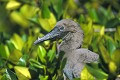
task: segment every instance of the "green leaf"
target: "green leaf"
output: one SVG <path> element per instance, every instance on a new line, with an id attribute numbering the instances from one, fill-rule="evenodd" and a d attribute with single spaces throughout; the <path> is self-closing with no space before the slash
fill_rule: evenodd
<path id="1" fill-rule="evenodd" d="M 41 80 L 48 80 L 48 76 L 47 75 L 45 76 L 40 75 L 39 78 Z"/>
<path id="2" fill-rule="evenodd" d="M 8 59 L 6 58 L 9 58 L 10 53 L 7 45 L 0 44 L 0 57 Z"/>
<path id="3" fill-rule="evenodd" d="M 14 69 L 19 80 L 30 80 L 31 78 L 31 76 L 28 68 L 27 67 L 15 66 Z"/>
<path id="4" fill-rule="evenodd" d="M 38 49 L 38 56 L 40 60 L 44 63 L 47 61 L 45 59 L 46 53 L 45 47 L 44 49 L 42 46 L 39 46 Z"/>
<path id="5" fill-rule="evenodd" d="M 102 43 L 99 43 L 99 46 L 98 46 L 102 56 L 105 62 L 105 63 L 109 63 L 111 59 L 109 54 L 105 47 Z"/>
<path id="6" fill-rule="evenodd" d="M 119 46 L 120 46 L 119 44 L 118 46 L 117 40 L 118 41 L 120 41 L 120 27 L 117 27 L 117 29 L 114 35 L 115 41 L 118 47 Z"/>
<path id="7" fill-rule="evenodd" d="M 15 73 L 9 69 L 7 69 L 6 72 L 8 74 L 5 74 L 9 76 L 11 80 L 18 80 Z"/>
<path id="8" fill-rule="evenodd" d="M 61 66 L 60 64 L 61 67 L 61 69 L 62 71 L 65 66 L 67 61 L 67 58 L 64 58 L 62 61 Z"/>
<path id="9" fill-rule="evenodd" d="M 4 74 L 1 79 L 2 80 L 11 80 L 9 76 L 10 75 Z"/>
<path id="10" fill-rule="evenodd" d="M 50 18 L 50 11 L 47 4 L 45 3 L 43 3 L 42 10 L 42 17 L 45 18 Z"/>
<path id="11" fill-rule="evenodd" d="M 28 36 L 28 40 L 24 43 L 24 45 L 22 49 L 23 54 L 30 53 L 31 50 L 32 52 L 32 49 L 36 46 L 33 46 L 33 40 L 34 40 L 33 36 Z"/>
<path id="12" fill-rule="evenodd" d="M 102 71 L 103 70 L 93 68 L 87 65 L 86 66 L 87 70 L 96 78 L 99 80 L 107 79 L 108 75 Z"/>
<path id="13" fill-rule="evenodd" d="M 41 17 L 39 19 L 40 24 L 43 29 L 47 31 L 49 31 L 53 29 L 55 24 L 56 24 L 56 19 L 54 14 L 52 13 L 50 13 L 50 18 L 48 19 L 45 18 L 45 19 Z"/>
<path id="14" fill-rule="evenodd" d="M 14 44 L 10 41 L 7 41 L 7 45 L 9 49 L 10 52 L 12 52 L 15 48 Z"/>
<path id="15" fill-rule="evenodd" d="M 10 61 L 15 64 L 17 64 L 19 60 L 22 56 L 22 54 L 19 50 L 15 49 L 11 52 L 11 53 L 9 57 L 9 61 Z"/>
<path id="16" fill-rule="evenodd" d="M 50 62 L 52 62 L 55 57 L 55 54 L 53 50 L 49 50 L 47 54 L 48 57 Z"/>
<path id="17" fill-rule="evenodd" d="M 114 63 L 116 62 L 110 61 L 109 66 L 109 70 L 111 74 L 115 75 L 117 68 L 116 64 Z"/>
<path id="18" fill-rule="evenodd" d="M 9 10 L 18 8 L 21 4 L 21 3 L 13 0 L 11 1 L 9 1 L 6 6 L 6 10 L 7 8 Z"/>
<path id="19" fill-rule="evenodd" d="M 106 42 L 105 42 L 108 53 L 111 55 L 116 48 L 115 44 L 112 38 L 108 36 L 105 36 Z"/>
<path id="20" fill-rule="evenodd" d="M 120 49 L 116 49 L 113 53 L 112 55 L 112 59 L 116 64 L 119 68 L 120 66 Z"/>
<path id="21" fill-rule="evenodd" d="M 63 0 L 51 0 L 53 7 L 56 12 L 58 16 L 57 15 L 58 19 L 59 19 L 63 12 Z"/>
<path id="22" fill-rule="evenodd" d="M 19 59 L 19 61 L 17 65 L 22 66 L 26 67 L 25 66 L 27 65 L 27 61 L 29 57 L 29 55 L 25 54 Z"/>
<path id="23" fill-rule="evenodd" d="M 88 71 L 86 67 L 84 67 L 81 73 L 81 76 L 79 80 L 81 79 L 82 80 L 94 80 L 94 78 Z"/>
<path id="24" fill-rule="evenodd" d="M 22 39 L 18 34 L 14 33 L 12 39 L 11 37 L 11 41 L 18 50 L 22 50 L 22 48 L 24 44 L 23 40 Z"/>
<path id="25" fill-rule="evenodd" d="M 92 21 L 98 22 L 99 20 L 96 10 L 93 8 L 92 9 L 88 9 L 90 10 L 89 13 L 90 17 L 94 20 Z"/>
<path id="26" fill-rule="evenodd" d="M 26 28 L 28 27 L 29 23 L 26 18 L 25 20 L 25 17 L 23 16 L 24 15 L 17 11 L 12 11 L 10 15 L 10 17 L 14 22 L 15 23 L 19 24 L 21 27 Z M 18 27 L 18 26 L 17 25 L 17 27 Z"/>
<path id="27" fill-rule="evenodd" d="M 0 58 L 0 70 L 1 68 L 4 69 L 2 68 L 6 66 L 6 62 L 8 62 L 2 58 Z M 2 71 L 1 69 L 0 74 L 1 72 Z"/>
<path id="28" fill-rule="evenodd" d="M 105 26 L 108 28 L 112 28 L 116 27 L 120 24 L 120 20 L 118 18 L 115 18 L 111 19 L 107 22 Z"/>
<path id="29" fill-rule="evenodd" d="M 88 48 L 88 47 L 90 44 L 92 40 L 93 34 L 93 28 L 92 23 L 93 25 L 92 21 L 90 21 L 87 26 L 83 28 L 85 35 L 84 33 L 85 36 L 83 41 L 84 45 L 81 47 L 85 47 Z"/>
<path id="30" fill-rule="evenodd" d="M 44 68 L 44 65 L 40 64 L 39 62 L 34 59 L 30 59 L 29 61 L 32 66 L 38 68 Z"/>

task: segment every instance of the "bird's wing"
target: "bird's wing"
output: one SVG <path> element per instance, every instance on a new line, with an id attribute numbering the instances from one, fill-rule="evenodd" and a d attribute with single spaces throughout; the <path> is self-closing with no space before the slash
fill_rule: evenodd
<path id="1" fill-rule="evenodd" d="M 93 62 L 97 62 L 99 58 L 99 55 L 87 49 L 84 49 L 83 48 L 75 50 L 76 56 L 78 60 L 77 61 L 77 62 L 88 63 Z"/>

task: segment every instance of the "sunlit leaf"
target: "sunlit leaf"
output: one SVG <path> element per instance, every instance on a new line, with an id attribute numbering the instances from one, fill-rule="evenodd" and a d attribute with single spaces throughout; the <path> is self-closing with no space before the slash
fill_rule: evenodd
<path id="1" fill-rule="evenodd" d="M 13 38 L 12 36 L 11 41 L 18 50 L 21 50 L 24 44 L 23 40 L 21 38 L 18 34 L 14 33 Z"/>
<path id="2" fill-rule="evenodd" d="M 117 29 L 114 35 L 115 40 L 116 42 L 120 40 L 120 27 L 117 27 Z"/>
<path id="3" fill-rule="evenodd" d="M 30 72 L 29 71 L 27 67 L 25 67 L 15 66 L 14 69 L 19 80 L 30 80 L 31 78 Z"/>
<path id="4" fill-rule="evenodd" d="M 117 69 L 117 67 L 115 63 L 111 61 L 109 64 L 109 69 L 111 73 L 115 74 L 115 73 Z"/>
<path id="5" fill-rule="evenodd" d="M 95 69 L 87 65 L 86 66 L 87 70 L 97 79 L 99 80 L 102 79 L 102 80 L 107 78 L 109 76 L 101 70 L 99 69 Z"/>
<path id="6" fill-rule="evenodd" d="M 29 36 L 27 39 L 27 41 L 25 42 L 23 47 L 22 50 L 23 53 L 29 53 L 31 50 L 32 52 L 32 50 L 35 46 L 33 44 L 34 39 L 33 36 Z"/>
<path id="7" fill-rule="evenodd" d="M 13 11 L 10 15 L 11 19 L 18 24 L 22 26 L 21 27 L 25 28 L 28 27 L 29 23 L 25 17 L 19 12 L 15 11 Z M 18 27 L 17 25 L 16 27 Z"/>
<path id="8" fill-rule="evenodd" d="M 83 41 L 84 45 L 81 47 L 85 47 L 88 48 L 88 44 L 89 46 L 92 40 L 93 34 L 93 30 L 92 21 L 90 21 L 88 25 L 84 27 L 83 26 L 84 34 L 85 36 Z"/>
<path id="9" fill-rule="evenodd" d="M 11 52 L 11 53 L 9 57 L 9 60 L 13 63 L 17 64 L 19 60 L 22 56 L 22 54 L 19 50 L 15 49 Z"/>
<path id="10" fill-rule="evenodd" d="M 113 53 L 112 55 L 112 59 L 119 68 L 120 66 L 120 49 L 116 49 Z"/>
<path id="11" fill-rule="evenodd" d="M 44 29 L 49 32 L 51 30 L 52 30 L 56 23 L 56 20 L 54 15 L 52 14 L 54 13 L 50 13 L 50 18 L 49 19 L 45 19 L 41 17 L 40 19 L 39 17 L 39 21 L 43 29 Z"/>
<path id="12" fill-rule="evenodd" d="M 31 6 L 27 4 L 23 5 L 20 9 L 20 12 L 23 16 L 24 17 L 28 19 L 34 16 L 37 11 L 38 11 L 38 8 L 35 8 L 35 6 Z"/>
<path id="13" fill-rule="evenodd" d="M 21 3 L 15 0 L 10 0 L 7 4 L 6 9 L 8 9 L 9 10 L 18 8 L 21 4 Z"/>
<path id="14" fill-rule="evenodd" d="M 38 56 L 39 58 L 42 62 L 46 62 L 45 58 L 46 54 L 46 52 L 45 48 L 44 48 L 41 46 L 39 46 L 38 49 Z"/>
<path id="15" fill-rule="evenodd" d="M 82 70 L 81 74 L 81 78 L 80 76 L 81 80 L 94 80 L 94 78 L 88 71 L 86 67 Z"/>
<path id="16" fill-rule="evenodd" d="M 101 36 L 105 34 L 104 33 L 105 27 L 103 26 L 100 31 L 100 34 Z"/>
<path id="17" fill-rule="evenodd" d="M 105 62 L 105 63 L 109 63 L 110 59 L 111 61 L 110 56 L 108 52 L 105 47 L 105 45 L 104 47 L 102 43 L 100 43 L 98 47 L 99 47 L 101 54 Z"/>

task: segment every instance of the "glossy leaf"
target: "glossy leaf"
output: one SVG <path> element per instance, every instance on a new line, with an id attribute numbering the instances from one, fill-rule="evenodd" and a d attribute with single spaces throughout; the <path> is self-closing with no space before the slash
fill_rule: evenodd
<path id="1" fill-rule="evenodd" d="M 11 80 L 18 80 L 15 73 L 9 69 L 6 70 L 6 75 L 8 75 L 9 76 Z"/>
<path id="2" fill-rule="evenodd" d="M 21 13 L 16 11 L 13 11 L 10 16 L 13 21 L 18 24 L 22 26 L 20 27 L 27 28 L 28 27 L 28 23 L 27 19 L 25 19 Z"/>
<path id="3" fill-rule="evenodd" d="M 14 69 L 19 80 L 27 80 L 31 79 L 31 76 L 29 71 L 28 68 L 25 67 L 15 66 Z"/>
<path id="4" fill-rule="evenodd" d="M 10 53 L 7 45 L 0 44 L 0 57 L 8 59 L 7 58 L 9 57 Z"/>
<path id="5" fill-rule="evenodd" d="M 14 45 L 16 48 L 16 49 L 21 50 L 24 44 L 23 40 L 21 38 L 18 34 L 15 33 L 11 39 L 11 41 Z"/>
<path id="6" fill-rule="evenodd" d="M 44 68 L 44 65 L 41 64 L 37 61 L 33 59 L 31 59 L 29 60 L 31 65 L 34 67 L 40 68 Z"/>
<path id="7" fill-rule="evenodd" d="M 7 41 L 7 45 L 9 49 L 10 52 L 12 52 L 15 48 L 14 44 L 10 41 Z"/>
<path id="8" fill-rule="evenodd" d="M 58 14 L 57 18 L 59 19 L 63 12 L 63 3 L 62 5 L 63 1 L 64 0 L 54 0 L 56 1 L 52 0 L 51 0 L 52 2 L 53 7 L 57 14 Z"/>
<path id="9" fill-rule="evenodd" d="M 101 70 L 99 69 L 95 69 L 87 65 L 86 66 L 87 70 L 97 79 L 99 80 L 100 79 L 105 79 L 109 76 Z"/>
<path id="10" fill-rule="evenodd" d="M 45 18 L 49 19 L 50 17 L 50 11 L 47 4 L 45 3 L 47 2 L 44 2 L 42 8 L 42 17 Z"/>
<path id="11" fill-rule="evenodd" d="M 41 27 L 47 31 L 48 31 L 52 30 L 56 22 L 56 21 L 55 17 L 53 13 L 50 13 L 50 18 L 49 19 L 39 18 L 39 21 L 41 25 Z"/>
<path id="12" fill-rule="evenodd" d="M 109 67 L 110 73 L 115 74 L 116 73 L 117 67 L 115 63 L 116 62 L 111 61 L 109 64 Z"/>
<path id="13" fill-rule="evenodd" d="M 40 74 L 39 79 L 42 80 L 48 80 L 48 76 L 47 75 L 45 76 L 41 76 Z"/>
<path id="14" fill-rule="evenodd" d="M 99 20 L 98 15 L 95 9 L 90 9 L 89 14 L 91 18 L 92 16 L 93 21 L 98 22 Z"/>
<path id="15" fill-rule="evenodd" d="M 116 49 L 115 44 L 112 38 L 108 36 L 105 36 L 106 42 L 106 46 L 109 54 L 111 55 L 114 51 Z"/>
<path id="16" fill-rule="evenodd" d="M 27 65 L 27 61 L 29 57 L 29 55 L 25 54 L 19 59 L 19 60 L 17 64 L 17 65 L 22 66 L 26 67 L 25 66 Z"/>
<path id="17" fill-rule="evenodd" d="M 112 59 L 119 68 L 120 66 L 120 49 L 116 49 L 113 53 L 112 55 Z"/>
<path id="18" fill-rule="evenodd" d="M 80 79 L 83 80 L 94 80 L 94 78 L 88 71 L 86 67 L 82 70 Z"/>
<path id="19" fill-rule="evenodd" d="M 36 13 L 38 9 L 33 6 L 31 6 L 26 4 L 24 5 L 20 8 L 20 12 L 23 16 L 24 18 L 28 19 L 35 15 L 35 13 Z"/>
<path id="20" fill-rule="evenodd" d="M 40 60 L 44 63 L 47 61 L 45 59 L 46 53 L 45 47 L 44 49 L 42 46 L 39 46 L 38 49 L 38 56 Z"/>
<path id="21" fill-rule="evenodd" d="M 109 63 L 109 62 L 111 59 L 109 54 L 105 47 L 104 47 L 102 43 L 100 43 L 99 46 L 100 51 L 103 58 L 105 62 L 105 63 Z"/>
<path id="22" fill-rule="evenodd" d="M 19 60 L 22 56 L 22 54 L 19 50 L 15 49 L 11 52 L 11 53 L 9 57 L 9 61 L 10 61 L 15 64 L 17 64 Z"/>
<path id="23" fill-rule="evenodd" d="M 49 50 L 49 52 L 47 54 L 48 57 L 50 62 L 52 62 L 55 57 L 55 54 L 53 50 Z"/>
<path id="24" fill-rule="evenodd" d="M 11 0 L 7 3 L 6 8 L 6 9 L 11 10 L 9 9 L 14 9 L 18 8 L 21 4 L 22 3 L 12 0 Z"/>

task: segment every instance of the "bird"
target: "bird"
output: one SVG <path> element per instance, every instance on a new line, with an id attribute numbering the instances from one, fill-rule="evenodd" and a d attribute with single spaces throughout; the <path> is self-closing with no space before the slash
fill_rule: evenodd
<path id="1" fill-rule="evenodd" d="M 86 63 L 97 62 L 99 58 L 99 55 L 96 53 L 89 50 L 85 48 L 80 47 L 82 46 L 83 39 L 84 37 L 84 33 L 80 25 L 76 22 L 70 19 L 63 19 L 59 21 L 58 21 L 53 29 L 47 34 L 41 38 L 37 37 L 39 38 L 33 43 L 36 44 L 37 44 L 47 40 L 54 40 L 58 39 L 56 40 L 62 39 L 62 41 L 57 47 L 58 53 L 59 55 L 60 51 L 64 51 L 64 53 L 65 53 L 63 58 L 67 58 L 66 64 L 63 70 L 63 72 L 65 75 L 69 80 L 73 80 L 73 78 L 80 78 L 80 74 L 84 67 Z"/>

